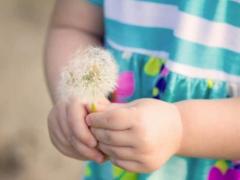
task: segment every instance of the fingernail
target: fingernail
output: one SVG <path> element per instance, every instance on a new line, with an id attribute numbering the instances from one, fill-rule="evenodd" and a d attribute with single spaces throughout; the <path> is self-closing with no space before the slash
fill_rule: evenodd
<path id="1" fill-rule="evenodd" d="M 103 156 L 99 155 L 100 156 L 97 156 L 96 160 L 98 163 L 102 163 L 103 161 Z"/>

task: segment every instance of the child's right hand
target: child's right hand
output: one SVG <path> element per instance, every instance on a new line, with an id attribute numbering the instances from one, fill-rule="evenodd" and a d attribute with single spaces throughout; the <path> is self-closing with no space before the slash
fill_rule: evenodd
<path id="1" fill-rule="evenodd" d="M 49 133 L 51 140 L 54 145 L 59 151 L 65 155 L 76 159 L 83 160 L 94 160 L 100 163 L 104 161 L 104 155 L 96 148 L 97 144 L 96 140 L 89 129 L 85 121 L 85 117 L 87 116 L 87 109 L 84 104 L 80 102 L 80 100 L 76 98 L 72 98 L 68 103 L 64 102 L 59 102 L 54 105 L 49 114 L 48 119 L 48 123 Z"/>

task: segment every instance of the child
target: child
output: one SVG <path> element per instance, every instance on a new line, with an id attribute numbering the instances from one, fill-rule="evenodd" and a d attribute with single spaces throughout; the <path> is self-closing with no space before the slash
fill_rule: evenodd
<path id="1" fill-rule="evenodd" d="M 129 180 L 139 179 L 160 180 L 240 180 L 240 164 L 236 160 L 240 159 L 240 98 L 236 98 L 240 92 L 240 3 L 236 0 L 202 0 L 198 1 L 190 0 L 59 0 L 56 4 L 48 36 L 45 54 L 45 66 L 48 83 L 54 104 L 49 116 L 48 122 L 51 140 L 58 150 L 67 156 L 81 160 L 91 160 L 86 165 L 85 179 L 102 180 L 116 179 Z M 99 112 L 89 114 L 85 105 L 81 103 L 81 99 L 72 97 L 68 103 L 58 101 L 56 94 L 59 74 L 74 52 L 78 49 L 84 49 L 90 45 L 99 46 L 104 45 L 114 56 L 120 68 L 118 87 L 111 98 L 115 103 L 109 105 L 107 99 L 98 103 Z"/>

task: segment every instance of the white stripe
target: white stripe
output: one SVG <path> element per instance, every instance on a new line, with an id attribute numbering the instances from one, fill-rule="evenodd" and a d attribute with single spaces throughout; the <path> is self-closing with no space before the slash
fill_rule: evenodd
<path id="1" fill-rule="evenodd" d="M 161 51 L 149 50 L 140 48 L 126 47 L 123 46 L 116 43 L 109 39 L 107 39 L 107 43 L 111 46 L 119 50 L 129 52 L 133 52 L 141 54 L 144 54 L 150 56 L 155 56 L 164 58 L 168 58 L 169 57 L 169 53 L 165 51 Z"/>
<path id="2" fill-rule="evenodd" d="M 150 27 L 161 27 L 170 28 L 170 29 L 174 28 L 177 22 L 177 8 L 176 6 L 168 5 L 162 5 L 154 3 L 140 1 L 140 2 L 133 0 L 105 0 L 105 16 L 108 18 L 129 24 Z"/>
<path id="3" fill-rule="evenodd" d="M 201 18 L 184 13 L 180 13 L 181 15 L 178 26 L 177 26 L 175 31 L 175 35 L 180 38 L 202 44 L 214 47 L 217 47 L 229 49 L 238 52 L 240 52 L 240 28 L 237 28 L 233 26 L 221 23 L 212 22 Z"/>
<path id="4" fill-rule="evenodd" d="M 240 85 L 235 83 L 229 83 L 229 93 L 230 97 L 239 97 L 240 95 Z"/>
<path id="5" fill-rule="evenodd" d="M 176 73 L 191 77 L 195 78 L 199 78 L 208 79 L 225 81 L 229 82 L 240 83 L 240 78 L 239 76 L 231 75 L 221 71 L 215 70 L 210 70 L 198 68 L 182 64 L 180 64 L 170 60 L 167 60 L 166 65 L 169 69 L 170 70 Z"/>
<path id="6" fill-rule="evenodd" d="M 116 43 L 109 39 L 107 39 L 107 44 L 114 48 L 124 52 L 124 51 L 128 52 L 132 52 L 146 55 L 151 56 L 155 56 L 167 59 L 166 64 L 170 71 L 189 77 L 196 78 L 208 79 L 225 81 L 233 83 L 237 83 L 240 84 L 240 78 L 239 76 L 231 75 L 221 71 L 215 70 L 210 70 L 198 68 L 183 64 L 178 63 L 168 59 L 168 54 L 167 52 L 159 51 L 150 51 L 143 49 L 139 49 L 123 46 Z"/>
<path id="7" fill-rule="evenodd" d="M 240 0 L 232 0 L 233 2 L 240 3 Z"/>
<path id="8" fill-rule="evenodd" d="M 209 46 L 229 49 L 240 53 L 240 28 L 230 25 L 223 23 L 214 22 L 195 16 L 179 11 L 176 6 L 170 5 L 159 4 L 151 2 L 138 1 L 132 0 L 106 0 L 105 7 L 105 16 L 110 19 L 118 21 L 123 23 L 128 24 L 145 27 L 152 27 L 165 28 L 173 30 L 176 37 Z"/>

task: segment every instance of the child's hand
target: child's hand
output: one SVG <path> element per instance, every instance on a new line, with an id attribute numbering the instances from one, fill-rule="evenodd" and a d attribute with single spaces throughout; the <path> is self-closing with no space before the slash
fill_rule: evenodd
<path id="1" fill-rule="evenodd" d="M 175 105 L 152 99 L 142 99 L 130 103 L 121 105 L 113 104 L 109 106 L 109 110 L 88 115 L 86 120 L 96 138 L 99 142 L 99 149 L 109 156 L 113 163 L 129 171 L 136 172 L 150 172 L 156 170 L 172 156 L 177 152 L 180 147 L 182 134 L 182 125 L 179 113 Z"/>
<path id="2" fill-rule="evenodd" d="M 52 109 L 48 117 L 48 124 L 50 137 L 53 143 L 57 149 L 65 155 L 76 159 L 83 160 L 94 160 L 100 163 L 104 161 L 104 157 L 102 153 L 96 149 L 97 141 L 91 133 L 85 121 L 85 117 L 87 116 L 87 109 L 77 98 L 73 98 L 68 103 L 62 102 L 57 103 Z"/>

